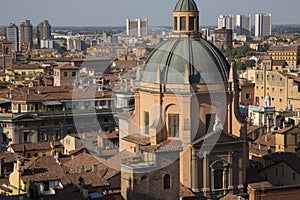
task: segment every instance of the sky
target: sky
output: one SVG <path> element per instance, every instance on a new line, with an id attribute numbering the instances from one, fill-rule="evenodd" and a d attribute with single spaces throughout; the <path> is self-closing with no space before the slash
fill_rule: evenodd
<path id="1" fill-rule="evenodd" d="M 132 19 L 137 18 L 149 18 L 149 26 L 172 25 L 172 12 L 176 4 L 177 0 L 88 0 L 2 0 L 0 7 L 0 25 L 6 25 L 12 22 L 19 24 L 22 20 L 27 19 L 31 20 L 32 24 L 35 25 L 41 20 L 48 19 L 52 26 L 125 26 L 125 19 L 128 18 Z M 200 13 L 200 21 L 201 25 L 217 25 L 217 19 L 219 15 L 240 14 L 271 13 L 273 16 L 273 24 L 300 24 L 300 14 L 299 10 L 300 4 L 300 0 L 195 0 L 198 6 Z"/>

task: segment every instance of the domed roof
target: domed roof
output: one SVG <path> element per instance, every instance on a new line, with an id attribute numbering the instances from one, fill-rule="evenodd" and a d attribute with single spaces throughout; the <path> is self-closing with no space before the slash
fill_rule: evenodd
<path id="1" fill-rule="evenodd" d="M 174 12 L 198 12 L 198 9 L 196 3 L 195 4 L 194 0 L 179 0 L 175 7 Z"/>
<path id="2" fill-rule="evenodd" d="M 229 64 L 219 50 L 212 44 L 202 38 L 195 40 L 189 37 L 181 37 L 177 38 L 171 38 L 160 45 L 151 53 L 141 73 L 140 81 L 143 82 L 157 83 L 157 77 L 159 77 L 158 73 L 160 73 L 160 83 L 178 84 L 182 84 L 186 83 L 187 75 L 188 74 L 190 84 L 198 84 L 223 83 L 228 81 L 228 76 L 230 67 Z M 158 70 L 158 66 L 160 67 L 160 71 Z"/>

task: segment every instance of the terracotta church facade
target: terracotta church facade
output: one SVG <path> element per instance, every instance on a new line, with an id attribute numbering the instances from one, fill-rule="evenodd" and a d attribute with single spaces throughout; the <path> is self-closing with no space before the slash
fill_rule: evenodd
<path id="1" fill-rule="evenodd" d="M 135 99 L 135 111 L 128 113 L 119 114 L 120 146 L 120 151 L 127 151 L 136 154 L 136 158 L 124 159 L 121 165 L 122 172 L 121 181 L 123 198 L 128 199 L 179 199 L 180 186 L 187 188 L 196 196 L 209 198 L 220 197 L 229 193 L 238 194 L 243 193 L 246 183 L 246 168 L 248 164 L 248 148 L 246 140 L 246 123 L 239 113 L 238 90 L 237 80 L 234 67 L 230 65 L 216 47 L 202 38 L 199 32 L 199 12 L 195 0 L 179 0 L 173 12 L 173 31 L 169 39 L 158 46 L 150 55 L 144 66 L 139 70 L 136 78 L 134 95 Z"/>

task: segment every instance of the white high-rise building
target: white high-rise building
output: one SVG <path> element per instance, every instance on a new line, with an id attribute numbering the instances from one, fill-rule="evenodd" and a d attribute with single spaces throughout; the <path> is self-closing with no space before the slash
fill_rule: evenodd
<path id="1" fill-rule="evenodd" d="M 139 18 L 134 20 L 126 19 L 126 33 L 128 36 L 139 37 L 147 37 L 148 35 L 148 19 L 144 19 L 142 20 Z"/>
<path id="2" fill-rule="evenodd" d="M 228 29 L 232 29 L 234 33 L 234 16 L 232 15 L 227 16 L 221 15 L 220 17 L 219 15 L 218 22 L 218 29 L 224 29 L 222 28 Z"/>
<path id="3" fill-rule="evenodd" d="M 256 14 L 255 17 L 255 36 L 258 37 L 270 36 L 272 33 L 272 18 L 271 14 Z"/>
<path id="4" fill-rule="evenodd" d="M 18 28 L 16 24 L 12 23 L 10 23 L 6 28 L 6 39 L 14 44 L 12 44 L 12 49 L 16 52 L 18 52 Z"/>
<path id="5" fill-rule="evenodd" d="M 236 31 L 237 35 L 242 35 L 251 36 L 251 24 L 252 26 L 251 19 L 251 15 L 236 15 Z"/>

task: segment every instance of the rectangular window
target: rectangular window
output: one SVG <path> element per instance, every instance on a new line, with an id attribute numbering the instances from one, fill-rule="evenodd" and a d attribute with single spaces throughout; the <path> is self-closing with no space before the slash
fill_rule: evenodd
<path id="1" fill-rule="evenodd" d="M 180 31 L 185 30 L 186 30 L 186 17 L 180 17 Z"/>
<path id="2" fill-rule="evenodd" d="M 246 93 L 245 96 L 246 99 L 251 99 L 251 94 L 250 93 Z"/>
<path id="3" fill-rule="evenodd" d="M 66 72 L 64 72 L 64 76 L 67 77 L 68 75 L 68 73 Z"/>
<path id="4" fill-rule="evenodd" d="M 23 135 L 23 141 L 25 142 L 29 142 L 29 132 L 24 132 Z"/>
<path id="5" fill-rule="evenodd" d="M 196 28 L 194 26 L 195 21 L 195 17 L 189 17 L 189 30 L 192 31 Z"/>
<path id="6" fill-rule="evenodd" d="M 179 137 L 179 115 L 177 114 L 170 114 L 168 115 L 169 125 L 169 136 L 172 137 Z"/>
<path id="7" fill-rule="evenodd" d="M 145 130 L 145 134 L 149 134 L 149 112 L 144 112 L 144 120 Z"/>
<path id="8" fill-rule="evenodd" d="M 72 77 L 75 77 L 76 76 L 76 72 L 72 72 Z"/>
<path id="9" fill-rule="evenodd" d="M 174 26 L 174 29 L 176 32 L 178 24 L 177 22 L 178 18 L 176 17 L 174 17 L 174 24 L 173 22 Z"/>

